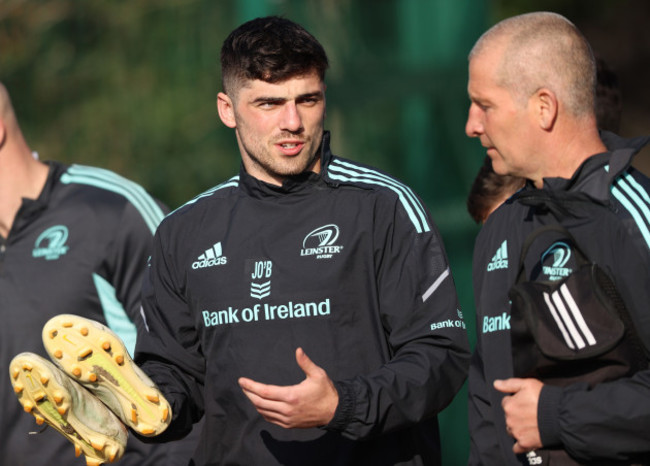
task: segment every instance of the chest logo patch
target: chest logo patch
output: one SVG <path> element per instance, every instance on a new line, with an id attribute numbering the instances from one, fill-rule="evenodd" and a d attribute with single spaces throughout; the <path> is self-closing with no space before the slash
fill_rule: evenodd
<path id="1" fill-rule="evenodd" d="M 541 261 L 543 265 L 543 273 L 552 281 L 562 279 L 570 275 L 573 270 L 569 267 L 565 267 L 571 256 L 571 248 L 567 243 L 560 241 L 553 244 L 541 257 Z M 552 265 L 546 265 L 546 260 L 552 260 Z"/>
<path id="2" fill-rule="evenodd" d="M 330 259 L 336 254 L 342 252 L 343 246 L 334 244 L 338 241 L 340 231 L 338 226 L 334 224 L 329 224 L 320 227 L 307 234 L 303 240 L 301 252 L 301 256 L 314 256 L 318 259 Z"/>
<path id="3" fill-rule="evenodd" d="M 57 225 L 49 228 L 39 235 L 35 243 L 32 255 L 35 258 L 43 258 L 46 260 L 56 260 L 67 253 L 70 247 L 65 244 L 69 235 L 68 228 L 63 225 Z"/>

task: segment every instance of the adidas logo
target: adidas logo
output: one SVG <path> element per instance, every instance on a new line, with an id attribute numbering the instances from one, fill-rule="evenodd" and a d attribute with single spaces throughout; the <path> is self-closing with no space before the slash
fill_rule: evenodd
<path id="1" fill-rule="evenodd" d="M 538 456 L 535 451 L 531 451 L 526 454 L 526 459 L 528 460 L 528 464 L 532 466 L 533 465 L 539 465 L 543 464 L 543 460 L 542 457 Z"/>
<path id="2" fill-rule="evenodd" d="M 198 269 L 212 267 L 218 265 L 223 265 L 227 263 L 227 259 L 222 253 L 222 249 L 221 242 L 216 242 L 212 247 L 208 249 L 202 254 L 198 257 L 197 261 L 192 263 L 192 269 Z"/>
<path id="3" fill-rule="evenodd" d="M 504 240 L 489 263 L 487 267 L 487 272 L 493 271 L 499 269 L 508 269 L 507 240 Z"/>

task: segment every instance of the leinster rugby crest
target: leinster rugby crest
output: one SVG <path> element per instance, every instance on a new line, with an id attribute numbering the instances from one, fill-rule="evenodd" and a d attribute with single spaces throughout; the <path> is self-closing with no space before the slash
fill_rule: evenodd
<path id="1" fill-rule="evenodd" d="M 340 231 L 338 226 L 334 224 L 328 224 L 315 229 L 304 236 L 300 256 L 311 256 L 317 259 L 330 259 L 336 254 L 342 252 L 343 246 L 337 244 L 339 237 Z"/>
<path id="2" fill-rule="evenodd" d="M 68 239 L 68 228 L 63 225 L 57 225 L 49 228 L 39 235 L 35 242 L 32 254 L 33 258 L 43 258 L 46 260 L 55 260 L 66 254 L 69 250 L 69 246 L 66 243 Z"/>

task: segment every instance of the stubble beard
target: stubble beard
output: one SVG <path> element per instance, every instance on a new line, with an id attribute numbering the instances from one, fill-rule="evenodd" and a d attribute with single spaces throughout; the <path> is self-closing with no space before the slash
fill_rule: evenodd
<path id="1" fill-rule="evenodd" d="M 251 163 L 258 167 L 262 171 L 275 179 L 298 175 L 310 169 L 320 157 L 320 144 L 315 147 L 309 144 L 313 142 L 310 137 L 304 141 L 305 146 L 300 154 L 293 157 L 288 157 L 284 160 L 277 160 L 271 154 L 269 149 L 260 145 L 253 144 L 253 147 L 242 140 L 241 144 Z M 311 154 L 306 151 L 307 147 L 313 151 Z"/>

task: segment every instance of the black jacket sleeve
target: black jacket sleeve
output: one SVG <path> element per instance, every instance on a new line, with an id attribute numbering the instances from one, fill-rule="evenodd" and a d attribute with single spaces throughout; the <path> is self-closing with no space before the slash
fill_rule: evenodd
<path id="1" fill-rule="evenodd" d="M 112 208 L 96 209 L 97 221 L 107 229 L 101 234 L 110 235 L 111 240 L 107 241 L 108 249 L 105 253 L 104 262 L 93 277 L 104 311 L 104 316 L 109 327 L 121 337 L 132 355 L 136 338 L 136 322 L 140 319 L 141 289 L 148 257 L 150 256 L 155 229 L 162 219 L 167 207 L 149 195 L 144 189 L 132 182 L 126 181 L 132 193 L 137 193 L 126 199 L 118 197 L 119 201 L 112 201 Z"/>
<path id="2" fill-rule="evenodd" d="M 352 379 L 334 381 L 339 393 L 340 402 L 334 418 L 326 428 L 352 439 L 364 438 L 400 428 L 434 416 L 449 404 L 466 379 L 469 361 L 469 347 L 466 330 L 445 252 L 439 235 L 429 218 L 419 233 L 399 201 L 387 206 L 379 204 L 375 213 L 375 257 L 379 310 L 386 338 L 392 354 L 391 359 L 373 372 L 358 375 Z"/>
<path id="3" fill-rule="evenodd" d="M 590 387 L 580 383 L 561 388 L 546 386 L 542 390 L 538 407 L 538 423 L 543 444 L 550 447 L 560 445 L 577 458 L 584 460 L 602 459 L 636 462 L 642 458 L 647 462 L 650 455 L 650 368 L 628 377 Z M 634 330 L 645 350 L 646 359 L 650 351 L 650 314 L 647 307 L 650 302 L 650 236 L 643 215 L 650 212 L 650 198 L 639 195 L 633 205 L 618 205 L 619 214 L 623 215 L 627 209 L 636 215 L 624 216 L 607 236 L 615 247 L 603 248 L 605 256 L 601 262 L 608 265 L 607 269 L 622 297 L 634 324 Z M 650 182 L 643 176 L 634 180 L 628 175 L 624 184 L 616 183 L 613 189 L 621 191 L 633 188 L 637 193 L 650 192 Z"/>
<path id="4" fill-rule="evenodd" d="M 172 411 L 172 421 L 166 431 L 154 440 L 160 442 L 181 438 L 191 430 L 193 424 L 201 418 L 203 411 L 203 386 L 205 370 L 205 361 L 197 332 L 190 314 L 185 297 L 178 291 L 183 289 L 182 276 L 179 272 L 180 268 L 174 264 L 167 248 L 173 248 L 161 237 L 159 229 L 154 239 L 153 253 L 145 275 L 142 292 L 143 318 L 139 329 L 135 360 L 157 385 L 170 403 Z"/>

